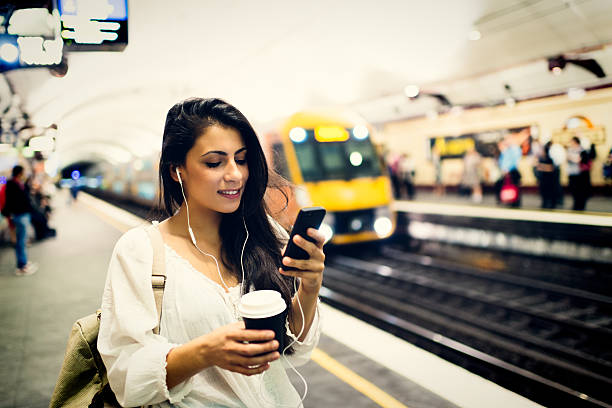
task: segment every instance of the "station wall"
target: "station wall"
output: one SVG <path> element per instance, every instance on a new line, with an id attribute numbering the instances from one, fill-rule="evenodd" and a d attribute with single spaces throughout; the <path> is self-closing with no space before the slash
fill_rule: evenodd
<path id="1" fill-rule="evenodd" d="M 591 175 L 593 185 L 603 185 L 602 167 L 608 155 L 612 142 L 609 132 L 612 127 L 612 87 L 587 92 L 581 99 L 570 99 L 567 95 L 563 95 L 520 102 L 511 107 L 505 105 L 493 107 L 468 109 L 460 113 L 447 113 L 434 118 L 427 117 L 387 123 L 382 128 L 380 136 L 385 142 L 385 146 L 389 151 L 409 153 L 416 167 L 416 185 L 434 185 L 434 169 L 430 159 L 430 138 L 455 136 L 501 129 L 518 128 L 526 126 L 535 126 L 534 139 L 546 141 L 550 139 L 563 141 L 573 134 L 581 136 L 594 136 L 597 156 L 593 163 Z M 445 185 L 456 185 L 460 182 L 463 166 L 461 158 L 442 159 L 442 179 Z M 532 170 L 533 156 L 523 156 L 519 169 L 522 175 L 522 184 L 526 186 L 538 185 Z M 495 162 L 493 158 L 484 158 L 482 164 L 485 185 L 493 183 Z M 583 117 L 590 121 L 597 132 L 585 128 L 565 129 L 570 119 L 576 117 Z M 567 185 L 565 164 L 561 169 L 561 183 Z"/>

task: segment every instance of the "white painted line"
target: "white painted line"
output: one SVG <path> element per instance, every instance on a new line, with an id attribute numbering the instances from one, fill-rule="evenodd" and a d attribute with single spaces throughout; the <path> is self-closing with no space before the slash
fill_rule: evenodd
<path id="1" fill-rule="evenodd" d="M 78 195 L 77 202 L 81 202 L 85 205 L 92 207 L 124 225 L 129 228 L 132 228 L 141 225 L 147 221 L 139 217 L 95 197 L 91 195 L 82 192 Z"/>
<path id="2" fill-rule="evenodd" d="M 434 355 L 405 341 L 325 304 L 321 304 L 323 320 L 323 332 L 343 344 L 427 389 L 458 406 L 468 408 L 534 408 L 542 406 L 479 376 Z"/>

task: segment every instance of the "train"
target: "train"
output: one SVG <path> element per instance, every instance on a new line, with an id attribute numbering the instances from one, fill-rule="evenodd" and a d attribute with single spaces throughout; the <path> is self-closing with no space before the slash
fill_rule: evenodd
<path id="1" fill-rule="evenodd" d="M 300 208 L 310 206 L 321 206 L 327 209 L 327 213 L 320 229 L 326 236 L 327 244 L 338 245 L 383 240 L 392 236 L 396 230 L 397 216 L 392 209 L 393 195 L 390 179 L 382 157 L 373 140 L 373 128 L 362 118 L 349 110 L 335 109 L 299 111 L 257 131 L 271 168 L 289 182 L 281 193 L 272 189 L 267 193 L 266 200 L 273 216 L 289 230 Z M 157 181 L 159 153 L 120 164 L 99 163 L 84 172 L 84 177 L 79 181 L 64 180 L 64 184 L 79 183 L 94 194 L 109 196 L 124 202 L 129 201 L 144 208 L 153 208 L 157 203 L 158 188 Z"/>
<path id="2" fill-rule="evenodd" d="M 392 210 L 393 195 L 390 179 L 380 153 L 372 139 L 373 128 L 363 119 L 348 109 L 333 109 L 301 111 L 280 120 L 261 133 L 263 144 L 267 149 L 267 156 L 275 171 L 292 183 L 289 205 L 284 222 L 288 223 L 295 218 L 299 208 L 310 206 L 321 206 L 328 210 L 321 229 L 330 244 L 340 245 L 368 241 L 379 241 L 391 236 L 396 228 L 396 215 Z"/>

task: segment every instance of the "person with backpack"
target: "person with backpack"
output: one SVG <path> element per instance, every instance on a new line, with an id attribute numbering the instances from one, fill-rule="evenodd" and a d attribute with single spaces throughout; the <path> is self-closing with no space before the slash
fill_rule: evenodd
<path id="1" fill-rule="evenodd" d="M 3 215 L 10 218 L 16 229 L 16 240 L 15 249 L 17 261 L 17 268 L 15 274 L 19 276 L 31 275 L 37 271 L 39 265 L 28 261 L 26 248 L 28 231 L 32 209 L 32 205 L 30 199 L 29 189 L 26 183 L 26 177 L 24 168 L 20 165 L 15 165 L 12 170 L 12 178 L 7 181 L 5 195 L 5 203 L 2 212 Z"/>

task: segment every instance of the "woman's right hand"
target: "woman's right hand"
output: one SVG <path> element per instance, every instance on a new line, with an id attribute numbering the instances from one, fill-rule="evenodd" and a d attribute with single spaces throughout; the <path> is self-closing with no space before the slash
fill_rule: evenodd
<path id="1" fill-rule="evenodd" d="M 237 322 L 226 326 L 221 327 L 202 337 L 203 341 L 201 351 L 203 359 L 210 365 L 215 365 L 227 370 L 250 376 L 261 373 L 269 368 L 269 363 L 281 357 L 278 351 L 279 344 L 274 338 L 274 332 L 270 330 L 246 330 L 243 322 Z M 259 343 L 245 343 L 254 341 Z"/>

